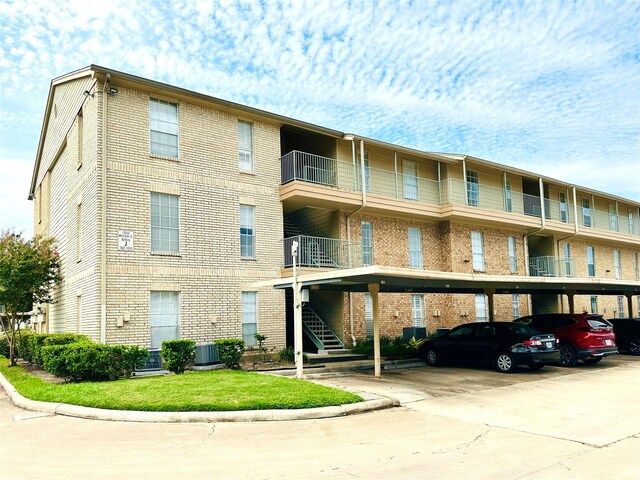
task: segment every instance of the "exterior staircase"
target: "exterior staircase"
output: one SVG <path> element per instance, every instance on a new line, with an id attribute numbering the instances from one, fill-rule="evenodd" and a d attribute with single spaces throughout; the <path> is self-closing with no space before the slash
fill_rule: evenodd
<path id="1" fill-rule="evenodd" d="M 304 305 L 302 313 L 303 330 L 318 349 L 318 353 L 325 353 L 330 351 L 335 352 L 337 351 L 346 352 L 343 342 L 331 329 L 308 305 Z"/>

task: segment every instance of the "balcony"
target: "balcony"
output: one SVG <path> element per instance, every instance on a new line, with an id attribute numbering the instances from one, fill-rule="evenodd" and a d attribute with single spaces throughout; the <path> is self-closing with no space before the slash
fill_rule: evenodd
<path id="1" fill-rule="evenodd" d="M 293 267 L 292 246 L 293 241 L 298 241 L 298 251 L 297 266 L 309 268 L 354 268 L 362 266 L 362 244 L 358 241 L 343 241 L 329 238 L 305 236 L 300 235 L 284 239 L 284 268 Z"/>
<path id="2" fill-rule="evenodd" d="M 530 276 L 539 277 L 575 277 L 576 267 L 576 261 L 573 259 L 568 259 L 551 256 L 542 256 L 538 257 L 533 257 L 529 259 L 529 268 Z"/>
<path id="3" fill-rule="evenodd" d="M 470 206 L 479 208 L 540 218 L 542 214 L 542 202 L 539 196 L 519 192 L 482 184 L 471 184 L 459 179 L 432 180 L 381 169 L 365 167 L 364 184 L 367 193 L 437 206 L 448 205 Z M 363 179 L 360 164 L 353 165 L 352 163 L 298 151 L 293 151 L 281 157 L 281 185 L 294 181 L 301 181 L 352 192 L 362 191 Z M 579 207 L 578 216 L 581 225 L 598 229 L 636 236 L 640 236 L 640 220 L 632 217 L 626 217 Z M 544 198 L 545 219 L 567 224 L 575 224 L 574 205 Z"/>

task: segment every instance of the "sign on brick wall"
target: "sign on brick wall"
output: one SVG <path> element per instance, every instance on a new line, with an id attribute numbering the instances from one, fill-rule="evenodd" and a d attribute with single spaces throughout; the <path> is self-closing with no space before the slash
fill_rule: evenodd
<path id="1" fill-rule="evenodd" d="M 133 251 L 134 247 L 133 246 L 133 232 L 128 230 L 118 230 L 118 251 Z"/>

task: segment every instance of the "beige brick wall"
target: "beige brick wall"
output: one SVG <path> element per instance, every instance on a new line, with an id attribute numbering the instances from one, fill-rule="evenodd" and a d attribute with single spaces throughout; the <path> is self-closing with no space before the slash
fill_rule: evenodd
<path id="1" fill-rule="evenodd" d="M 508 237 L 513 236 L 516 240 L 517 272 L 512 275 L 525 275 L 525 265 L 522 233 L 518 231 L 448 222 L 438 224 L 422 223 L 396 218 L 357 214 L 350 217 L 351 239 L 361 240 L 361 221 L 368 221 L 372 223 L 374 263 L 378 265 L 409 268 L 408 227 L 418 227 L 422 228 L 424 270 L 431 270 L 473 273 L 473 262 L 464 262 L 471 259 L 471 231 L 481 231 L 484 239 L 486 267 L 483 273 L 490 274 L 510 275 L 508 248 Z M 427 330 L 432 332 L 439 328 L 451 328 L 459 324 L 476 320 L 475 295 L 425 294 Z M 381 294 L 379 303 L 380 313 L 380 330 L 382 335 L 393 336 L 402 334 L 402 328 L 411 326 L 411 294 Z M 358 338 L 365 337 L 364 294 L 353 294 L 354 335 Z M 494 300 L 495 320 L 509 321 L 513 319 L 513 304 L 511 295 L 495 295 Z M 345 321 L 344 339 L 349 340 L 350 332 L 348 294 L 345 294 L 342 314 Z M 530 313 L 527 295 L 519 295 L 520 316 Z M 342 214 L 341 221 L 342 238 L 346 238 L 346 214 Z"/>
<path id="2" fill-rule="evenodd" d="M 180 291 L 180 336 L 198 341 L 210 341 L 216 338 L 242 336 L 241 291 L 256 291 L 251 286 L 255 281 L 277 277 L 283 261 L 282 240 L 282 210 L 277 189 L 280 180 L 279 153 L 279 127 L 250 118 L 240 117 L 253 123 L 255 173 L 240 173 L 238 167 L 237 125 L 239 117 L 233 113 L 186 103 L 182 100 L 160 97 L 179 104 L 179 158 L 171 159 L 151 155 L 149 148 L 149 93 L 120 87 L 118 94 L 109 98 L 108 144 L 109 148 L 107 242 L 107 342 L 131 342 L 147 346 L 150 341 L 150 292 L 154 290 Z M 151 255 L 150 192 L 178 194 L 180 206 L 180 250 L 178 255 Z M 285 344 L 284 311 L 284 292 L 265 287 L 257 293 L 258 331 L 267 336 L 267 347 L 281 347 Z M 240 259 L 239 214 L 240 204 L 255 205 L 256 258 L 251 260 Z M 134 252 L 117 251 L 118 230 L 131 230 L 134 235 Z M 118 317 L 129 314 L 131 320 L 118 328 Z"/>

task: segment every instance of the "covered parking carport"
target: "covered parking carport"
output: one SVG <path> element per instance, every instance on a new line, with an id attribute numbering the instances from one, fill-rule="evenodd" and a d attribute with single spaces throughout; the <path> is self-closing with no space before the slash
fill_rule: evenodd
<path id="1" fill-rule="evenodd" d="M 629 312 L 632 312 L 632 297 L 640 294 L 640 282 L 636 281 L 593 278 L 537 277 L 502 275 L 470 274 L 397 268 L 374 265 L 359 268 L 307 273 L 265 282 L 257 282 L 254 287 L 294 288 L 294 329 L 297 376 L 302 378 L 302 288 L 318 290 L 370 293 L 373 307 L 374 369 L 375 377 L 381 376 L 378 297 L 380 293 L 437 293 L 460 294 L 486 294 L 488 298 L 489 321 L 494 321 L 494 296 L 500 294 L 555 294 L 567 296 L 570 312 L 575 312 L 574 299 L 575 295 L 624 295 L 627 299 Z"/>

